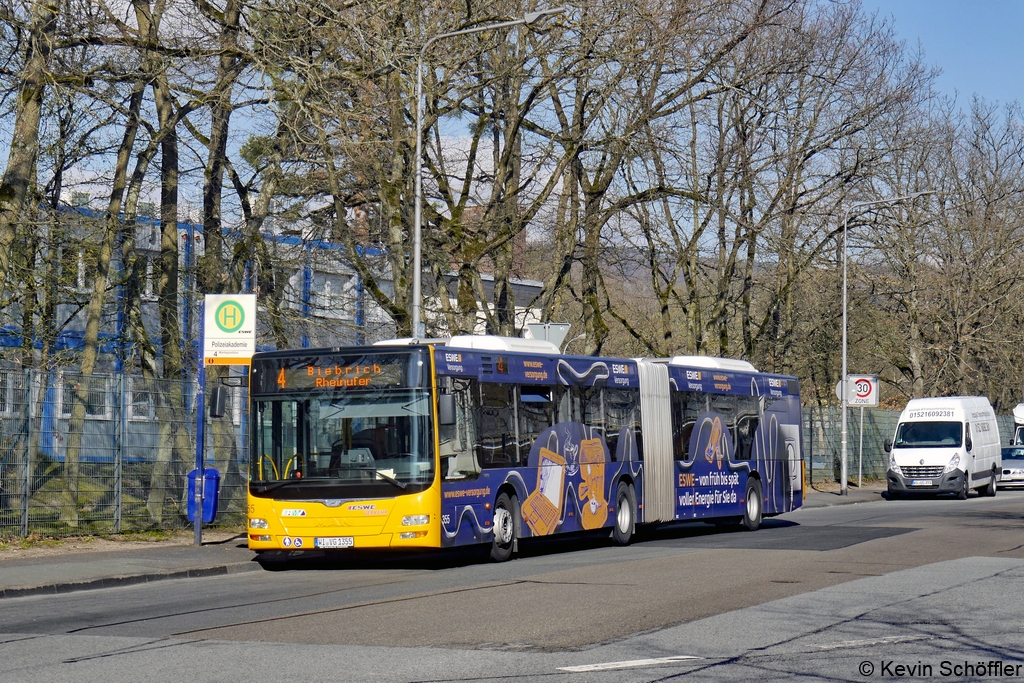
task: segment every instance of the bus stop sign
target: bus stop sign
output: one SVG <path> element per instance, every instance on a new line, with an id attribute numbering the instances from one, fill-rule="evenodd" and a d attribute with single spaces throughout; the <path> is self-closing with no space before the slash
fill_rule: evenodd
<path id="1" fill-rule="evenodd" d="M 571 326 L 569 323 L 528 323 L 527 328 L 531 334 L 533 339 L 544 340 L 549 341 L 560 347 Z"/>

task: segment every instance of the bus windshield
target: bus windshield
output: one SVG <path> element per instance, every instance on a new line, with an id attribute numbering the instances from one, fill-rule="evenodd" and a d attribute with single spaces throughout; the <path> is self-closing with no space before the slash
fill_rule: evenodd
<path id="1" fill-rule="evenodd" d="M 250 492 L 254 495 L 286 499 L 343 499 L 388 497 L 421 491 L 434 482 L 434 463 L 430 392 L 417 379 L 409 380 L 408 367 L 416 362 L 412 357 L 360 358 L 358 364 L 344 365 L 345 359 L 331 358 L 329 363 L 306 359 L 259 368 L 261 375 L 275 379 L 272 383 L 260 380 L 262 391 L 252 397 L 253 453 L 250 468 Z M 377 369 L 374 379 L 351 387 L 305 381 L 310 369 L 331 368 L 328 378 L 345 377 L 346 367 Z"/>
<path id="2" fill-rule="evenodd" d="M 902 448 L 957 447 L 961 446 L 962 430 L 962 424 L 958 422 L 945 422 L 906 422 L 899 425 L 893 446 Z"/>

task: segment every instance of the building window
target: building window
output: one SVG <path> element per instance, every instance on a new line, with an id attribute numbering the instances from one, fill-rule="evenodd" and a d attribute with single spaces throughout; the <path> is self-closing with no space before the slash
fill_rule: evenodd
<path id="1" fill-rule="evenodd" d="M 311 302 L 316 308 L 317 313 L 320 317 L 332 319 L 340 319 L 350 316 L 353 303 L 353 290 L 357 281 L 356 277 L 334 274 L 314 274 L 312 283 Z"/>
<path id="2" fill-rule="evenodd" d="M 98 263 L 98 249 L 97 245 L 80 244 L 78 245 L 67 245 L 62 248 L 61 253 L 60 271 L 59 280 L 60 284 L 67 288 L 85 292 L 91 291 L 92 279 L 95 275 Z"/>
<path id="3" fill-rule="evenodd" d="M 108 378 L 98 376 L 93 378 L 86 397 L 85 414 L 86 418 L 97 419 L 110 419 L 110 408 Z M 76 392 L 84 380 L 78 375 L 67 373 L 62 376 L 60 396 L 60 415 L 65 418 L 71 418 L 74 409 Z"/>
<path id="4" fill-rule="evenodd" d="M 127 403 L 129 419 L 138 420 L 146 420 L 153 419 L 155 414 L 152 394 L 147 383 L 143 378 L 131 377 L 129 380 L 129 395 Z"/>
<path id="5" fill-rule="evenodd" d="M 148 301 L 153 301 L 157 298 L 154 293 L 154 259 L 151 257 L 145 257 L 142 271 L 141 294 L 141 299 Z"/>
<path id="6" fill-rule="evenodd" d="M 19 413 L 22 407 L 19 403 L 19 394 L 23 397 L 23 392 L 17 392 L 16 389 L 23 381 L 23 375 L 10 370 L 0 370 L 0 414 L 10 415 Z"/>

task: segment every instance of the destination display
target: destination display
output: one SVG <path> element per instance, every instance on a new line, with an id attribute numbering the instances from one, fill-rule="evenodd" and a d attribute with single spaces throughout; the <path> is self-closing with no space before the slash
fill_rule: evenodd
<path id="1" fill-rule="evenodd" d="M 419 358 L 404 354 L 362 354 L 357 356 L 334 355 L 299 357 L 268 357 L 254 356 L 252 366 L 252 390 L 254 394 L 288 393 L 314 390 L 331 391 L 370 390 L 384 388 L 403 388 L 420 386 Z M 410 365 L 411 361 L 418 364 Z"/>

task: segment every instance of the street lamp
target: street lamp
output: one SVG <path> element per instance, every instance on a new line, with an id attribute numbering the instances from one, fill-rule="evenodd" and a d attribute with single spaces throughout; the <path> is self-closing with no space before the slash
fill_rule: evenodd
<path id="1" fill-rule="evenodd" d="M 442 39 L 519 25 L 532 25 L 545 16 L 563 13 L 567 8 L 562 7 L 527 13 L 520 19 L 493 23 L 466 29 L 438 34 L 428 39 L 421 48 L 417 64 L 417 77 L 415 95 L 417 103 L 416 118 L 416 139 L 415 162 L 417 166 L 415 181 L 415 197 L 412 313 L 412 336 L 414 341 L 422 337 L 421 320 L 421 312 L 422 302 L 421 285 L 422 181 L 423 169 L 422 158 L 422 139 L 423 117 L 422 79 L 423 65 L 427 49 L 435 42 Z"/>
<path id="2" fill-rule="evenodd" d="M 842 349 L 841 400 L 842 409 L 841 424 L 841 495 L 848 495 L 847 434 L 848 388 L 847 347 L 847 266 L 848 220 L 850 215 L 854 210 L 874 206 L 894 204 L 919 197 L 936 193 L 936 191 L 924 191 L 880 200 L 853 203 L 844 211 L 843 228 L 843 272 L 842 325 Z"/>

